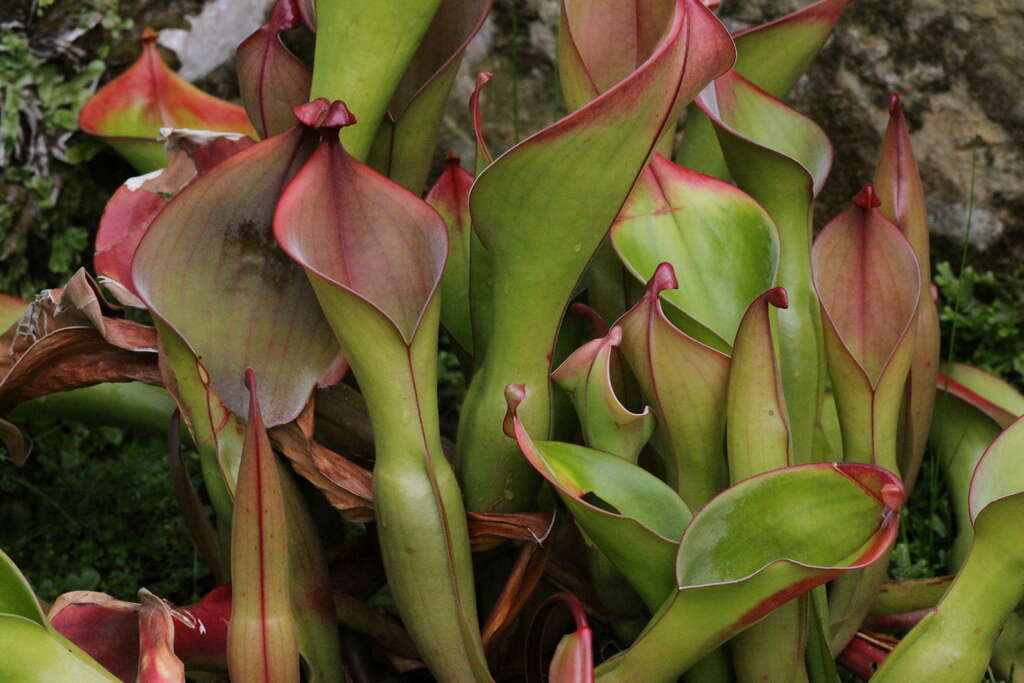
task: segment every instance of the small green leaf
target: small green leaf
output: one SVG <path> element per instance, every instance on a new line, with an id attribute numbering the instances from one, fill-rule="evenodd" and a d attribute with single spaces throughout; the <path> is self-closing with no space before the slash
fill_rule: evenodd
<path id="1" fill-rule="evenodd" d="M 592 448 L 611 453 L 635 464 L 640 452 L 650 438 L 655 427 L 655 418 L 647 407 L 639 414 L 628 410 L 619 400 L 612 379 L 612 370 L 615 365 L 621 374 L 622 361 L 617 352 L 622 337 L 621 328 L 615 327 L 604 338 L 592 340 L 572 353 L 551 375 L 552 379 L 570 394 L 582 427 L 585 444 Z"/>

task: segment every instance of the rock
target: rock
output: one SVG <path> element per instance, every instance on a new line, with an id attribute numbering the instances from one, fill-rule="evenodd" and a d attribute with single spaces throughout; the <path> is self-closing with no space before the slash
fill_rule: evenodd
<path id="1" fill-rule="evenodd" d="M 198 15 L 188 18 L 189 29 L 166 29 L 160 32 L 159 44 L 175 52 L 181 63 L 179 75 L 190 81 L 202 79 L 224 63 L 233 59 L 237 46 L 263 23 L 265 17 L 274 0 L 213 0 L 206 4 Z"/>

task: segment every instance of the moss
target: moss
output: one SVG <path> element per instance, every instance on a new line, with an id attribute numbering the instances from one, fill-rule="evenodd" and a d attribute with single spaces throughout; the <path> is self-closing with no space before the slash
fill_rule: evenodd
<path id="1" fill-rule="evenodd" d="M 160 438 L 131 439 L 120 429 L 88 427 L 39 419 L 26 426 L 36 441 L 36 453 L 22 469 L 0 459 L 0 545 L 17 563 L 41 598 L 49 600 L 69 590 L 98 590 L 132 601 L 141 586 L 180 604 L 189 603 L 213 586 L 210 575 L 197 556 L 179 512 L 169 484 L 164 444 Z M 191 454 L 187 460 L 197 482 L 198 456 Z"/>

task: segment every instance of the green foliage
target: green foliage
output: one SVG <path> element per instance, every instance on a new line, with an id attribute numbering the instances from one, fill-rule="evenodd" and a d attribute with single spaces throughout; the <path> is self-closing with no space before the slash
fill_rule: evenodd
<path id="1" fill-rule="evenodd" d="M 891 578 L 898 579 L 924 578 L 948 574 L 948 551 L 955 537 L 955 524 L 949 498 L 945 488 L 939 463 L 929 451 L 923 463 L 918 482 L 904 510 L 901 520 L 899 540 L 894 544 L 889 572 Z"/>
<path id="2" fill-rule="evenodd" d="M 948 262 L 937 264 L 935 281 L 939 288 L 941 304 L 940 313 L 944 339 L 954 343 L 953 358 L 977 365 L 995 373 L 1019 387 L 1024 387 L 1024 347 L 1020 343 L 1024 330 L 1024 268 L 1000 272 L 987 271 L 981 272 L 968 265 L 956 275 Z"/>
<path id="3" fill-rule="evenodd" d="M 84 261 L 91 229 L 102 208 L 102 193 L 97 192 L 92 179 L 80 180 L 73 177 L 73 167 L 93 157 L 101 147 L 98 142 L 76 133 L 78 112 L 107 68 L 101 58 L 111 52 L 110 44 L 100 44 L 89 61 L 80 62 L 81 49 L 77 44 L 55 49 L 56 36 L 41 35 L 33 24 L 31 32 L 13 21 L 0 37 L 0 171 L 0 256 L 5 266 L 0 275 L 0 291 L 27 297 L 44 287 L 58 286 Z M 30 20 L 49 21 L 48 13 L 58 15 L 61 33 L 77 36 L 98 27 L 113 41 L 119 38 L 133 23 L 118 14 L 118 0 L 93 0 L 72 9 L 56 6 L 53 0 L 36 4 L 36 16 Z"/>
<path id="4" fill-rule="evenodd" d="M 198 558 L 171 492 L 163 442 L 160 438 L 131 439 L 120 429 L 36 420 L 27 426 L 35 439 L 35 453 L 23 469 L 0 461 L 0 545 L 13 557 L 42 599 L 51 600 L 63 592 L 80 589 L 107 592 L 121 599 L 132 600 L 141 585 L 179 604 L 191 602 L 213 586 L 208 571 Z M 190 452 L 187 462 L 197 469 L 198 457 Z"/>

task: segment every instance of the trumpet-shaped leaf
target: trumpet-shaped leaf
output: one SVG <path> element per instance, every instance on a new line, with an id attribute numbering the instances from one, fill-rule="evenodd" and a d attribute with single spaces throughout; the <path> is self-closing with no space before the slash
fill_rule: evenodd
<path id="1" fill-rule="evenodd" d="M 141 36 L 142 54 L 129 69 L 96 92 L 86 103 L 79 116 L 79 125 L 86 132 L 103 138 L 140 171 L 145 173 L 164 167 L 166 160 L 163 145 L 157 140 L 160 129 L 168 127 L 238 133 L 255 138 L 255 132 L 243 108 L 207 94 L 177 76 L 164 62 L 156 48 L 157 33 L 147 27 Z"/>
<path id="2" fill-rule="evenodd" d="M 852 0 L 819 0 L 795 12 L 764 24 L 739 31 L 733 34 L 737 49 L 737 61 L 734 69 L 743 76 L 775 97 L 784 97 L 807 68 L 824 44 L 845 8 Z"/>
<path id="3" fill-rule="evenodd" d="M 779 270 L 775 284 L 786 287 L 790 308 L 775 313 L 778 330 L 779 355 L 796 460 L 801 463 L 814 459 L 813 444 L 823 390 L 824 353 L 819 306 L 812 285 L 810 257 L 812 201 L 823 185 L 832 163 L 832 149 L 823 131 L 815 124 L 733 70 L 718 79 L 702 93 L 696 104 L 712 121 L 730 171 L 740 187 L 764 207 L 779 231 L 780 247 Z"/>
<path id="4" fill-rule="evenodd" d="M 166 168 L 144 176 L 130 179 L 119 188 L 107 203 L 97 231 L 93 261 L 95 271 L 109 290 L 125 305 L 144 306 L 137 298 L 131 278 L 131 264 L 139 244 L 151 224 L 170 199 L 195 178 L 235 153 L 254 144 L 250 138 L 233 134 L 208 134 L 191 131 L 171 131 L 167 135 L 161 134 L 167 141 L 168 164 Z"/>
<path id="5" fill-rule="evenodd" d="M 276 426 L 296 418 L 319 379 L 337 355 L 337 346 L 302 269 L 288 259 L 272 239 L 271 223 L 278 198 L 290 178 L 312 151 L 316 136 L 303 126 L 296 127 L 243 150 L 199 177 L 175 197 L 152 222 L 133 257 L 132 280 L 141 300 L 162 323 L 179 335 L 186 348 L 201 359 L 213 391 L 231 413 L 245 417 L 249 400 L 241 378 L 246 367 L 252 367 L 260 378 L 259 397 L 267 425 Z"/>
<path id="6" fill-rule="evenodd" d="M 989 447 L 975 468 L 970 488 L 968 507 L 975 534 L 970 550 L 960 571 L 934 612 L 923 618 L 892 652 L 872 680 L 887 683 L 915 679 L 947 683 L 981 680 L 1002 627 L 1024 595 L 1024 547 L 1020 542 L 1019 524 L 1024 511 L 1024 471 L 1020 466 L 1020 455 L 1024 449 L 1024 419 L 1019 419 L 1004 431 Z"/>
<path id="7" fill-rule="evenodd" d="M 583 0 L 564 0 L 561 4 L 561 22 L 558 45 L 559 80 L 568 106 L 572 110 L 580 108 L 627 77 L 651 54 L 670 19 L 673 3 L 662 0 L 632 0 L 614 3 L 594 3 Z"/>
<path id="8" fill-rule="evenodd" d="M 751 304 L 740 325 L 730 365 L 726 414 L 727 444 L 731 482 L 735 483 L 764 472 L 793 464 L 788 420 L 775 348 L 770 322 L 769 307 L 786 308 L 789 302 L 784 288 L 774 288 L 762 294 Z"/>
<path id="9" fill-rule="evenodd" d="M 634 413 L 624 406 L 618 398 L 612 379 L 613 364 L 621 363 L 616 351 L 622 340 L 622 329 L 616 326 L 603 338 L 592 340 L 570 355 L 551 375 L 552 379 L 570 394 L 582 427 L 585 445 L 617 455 L 635 464 L 640 452 L 650 438 L 655 428 L 655 418 L 647 407 L 640 413 Z"/>
<path id="10" fill-rule="evenodd" d="M 474 177 L 462 167 L 457 156 L 449 155 L 445 164 L 445 168 L 426 196 L 426 201 L 441 215 L 448 229 L 449 251 L 441 284 L 441 322 L 461 348 L 472 354 L 474 348 L 470 298 L 471 242 L 472 236 L 469 196 Z"/>
<path id="11" fill-rule="evenodd" d="M 788 421 L 770 320 L 770 307 L 785 308 L 788 302 L 784 288 L 774 288 L 762 294 L 751 304 L 739 326 L 730 365 L 726 415 L 727 449 L 730 477 L 733 484 L 756 475 L 793 464 Z M 804 598 L 779 607 L 763 621 L 740 634 L 732 642 L 733 665 L 739 680 L 799 680 L 803 669 L 804 651 L 807 645 L 806 622 L 807 604 Z"/>
<path id="12" fill-rule="evenodd" d="M 778 606 L 846 572 L 868 566 L 886 552 L 896 536 L 903 490 L 898 477 L 876 466 L 850 463 L 822 463 L 780 469 L 747 479 L 714 498 L 692 519 L 680 543 L 676 565 L 677 589 L 630 648 L 601 664 L 596 671 L 596 681 L 672 681 L 720 644 L 755 623 Z"/>
<path id="13" fill-rule="evenodd" d="M 726 399 L 730 361 L 729 357 L 681 332 L 665 316 L 660 299 L 661 292 L 678 287 L 672 265 L 663 262 L 653 273 L 642 299 L 618 321 L 622 331 L 622 352 L 657 420 L 653 444 L 664 460 L 667 478 L 691 509 L 698 509 L 727 485 L 728 475 L 724 450 Z"/>
<path id="14" fill-rule="evenodd" d="M 344 131 L 344 142 L 350 154 L 361 161 L 366 159 L 393 95 L 403 78 L 443 0 L 411 0 L 399 4 L 382 2 L 378 0 L 355 0 L 348 2 L 317 3 L 316 16 L 318 34 L 330 38 L 317 40 L 310 97 L 345 101 L 360 122 Z"/>
<path id="15" fill-rule="evenodd" d="M 289 543 L 286 508 L 280 476 L 262 418 L 257 395 L 254 373 L 248 369 L 245 379 L 251 395 L 245 444 L 239 469 L 233 518 L 231 556 L 232 590 L 232 616 L 229 628 L 227 654 L 229 672 L 234 679 L 264 683 L 299 681 L 299 656 L 295 622 L 289 598 Z"/>
<path id="16" fill-rule="evenodd" d="M 442 0 L 388 107 L 388 115 L 381 125 L 371 153 L 371 165 L 392 179 L 417 194 L 421 191 L 431 165 L 439 127 L 465 50 L 481 28 L 491 9 L 492 0 Z"/>
<path id="17" fill-rule="evenodd" d="M 489 166 L 478 178 L 471 195 L 472 226 L 488 253 L 493 279 L 493 299 L 490 304 L 490 340 L 468 392 L 459 424 L 458 462 L 469 509 L 521 509 L 530 505 L 537 481 L 499 430 L 504 386 L 521 381 L 532 391 L 520 414 L 533 432 L 546 435 L 550 426 L 549 364 L 559 324 L 571 294 L 605 235 L 679 101 L 687 102 L 712 78 L 726 69 L 733 59 L 732 45 L 718 20 L 696 0 L 677 0 L 672 20 L 656 50 L 630 76 L 581 109 L 520 143 Z M 558 193 L 534 191 L 538 187 L 559 187 Z"/>
<path id="18" fill-rule="evenodd" d="M 669 261 L 677 271 L 686 274 L 686 287 L 665 292 L 664 299 L 682 314 L 676 318 L 683 331 L 724 351 L 733 343 L 740 320 L 750 302 L 774 282 L 778 261 L 778 236 L 771 218 L 754 200 L 730 184 L 685 169 L 656 153 L 650 164 L 637 181 L 611 232 L 612 243 L 621 260 L 635 277 L 646 283 L 660 262 Z"/>
<path id="19" fill-rule="evenodd" d="M 517 412 L 525 397 L 525 387 L 511 384 L 505 391 L 508 408 L 504 429 L 512 436 L 529 464 L 553 485 L 585 534 L 601 550 L 637 591 L 652 612 L 656 611 L 673 589 L 673 564 L 678 541 L 690 519 L 690 511 L 681 499 L 666 485 L 648 472 L 616 455 L 571 444 L 551 441 L 534 442 Z"/>
<path id="20" fill-rule="evenodd" d="M 894 93 L 890 106 L 890 120 L 883 140 L 874 181 L 881 202 L 880 211 L 897 225 L 906 236 L 917 258 L 920 272 L 920 298 L 914 326 L 914 347 L 906 390 L 905 420 L 907 424 L 899 455 L 900 469 L 908 490 L 912 490 L 923 456 L 934 407 L 936 383 L 939 371 L 940 337 L 938 312 L 931 294 L 931 273 L 925 197 L 911 146 L 909 131 L 898 97 Z"/>
<path id="21" fill-rule="evenodd" d="M 904 388 L 913 353 L 914 323 L 919 301 L 920 282 L 917 261 L 910 245 L 900 231 L 877 210 L 879 203 L 871 186 L 867 186 L 850 207 L 830 222 L 815 241 L 813 256 L 815 281 L 825 322 L 827 356 L 842 429 L 846 460 L 875 463 L 897 472 L 897 433 Z"/>
<path id="22" fill-rule="evenodd" d="M 278 0 L 267 22 L 246 39 L 237 49 L 239 80 L 243 102 L 249 118 L 255 126 L 262 139 L 284 132 L 296 124 L 292 108 L 308 101 L 312 76 L 310 69 L 283 45 L 280 36 L 282 32 L 298 27 L 301 20 L 300 0 Z"/>
<path id="23" fill-rule="evenodd" d="M 302 265 L 358 379 L 373 424 L 375 441 L 374 499 L 384 565 L 403 621 L 433 674 L 441 680 L 489 680 L 477 623 L 468 534 L 460 493 L 441 446 L 436 399 L 436 352 L 439 303 L 436 296 L 447 254 L 447 234 L 443 221 L 431 207 L 407 190 L 349 156 L 337 139 L 338 129 L 355 121 L 343 104 L 317 100 L 295 110 L 300 119 L 321 132 L 321 145 L 285 190 L 274 219 L 276 239 L 294 260 Z"/>
<path id="24" fill-rule="evenodd" d="M 822 47 L 850 0 L 819 0 L 793 13 L 770 22 L 733 33 L 738 55 L 734 71 L 775 97 L 784 98 Z M 687 117 L 683 145 L 679 148 L 677 161 L 688 168 L 722 178 L 728 177 L 728 169 L 714 132 L 714 128 L 707 116 L 695 107 L 691 107 Z"/>

